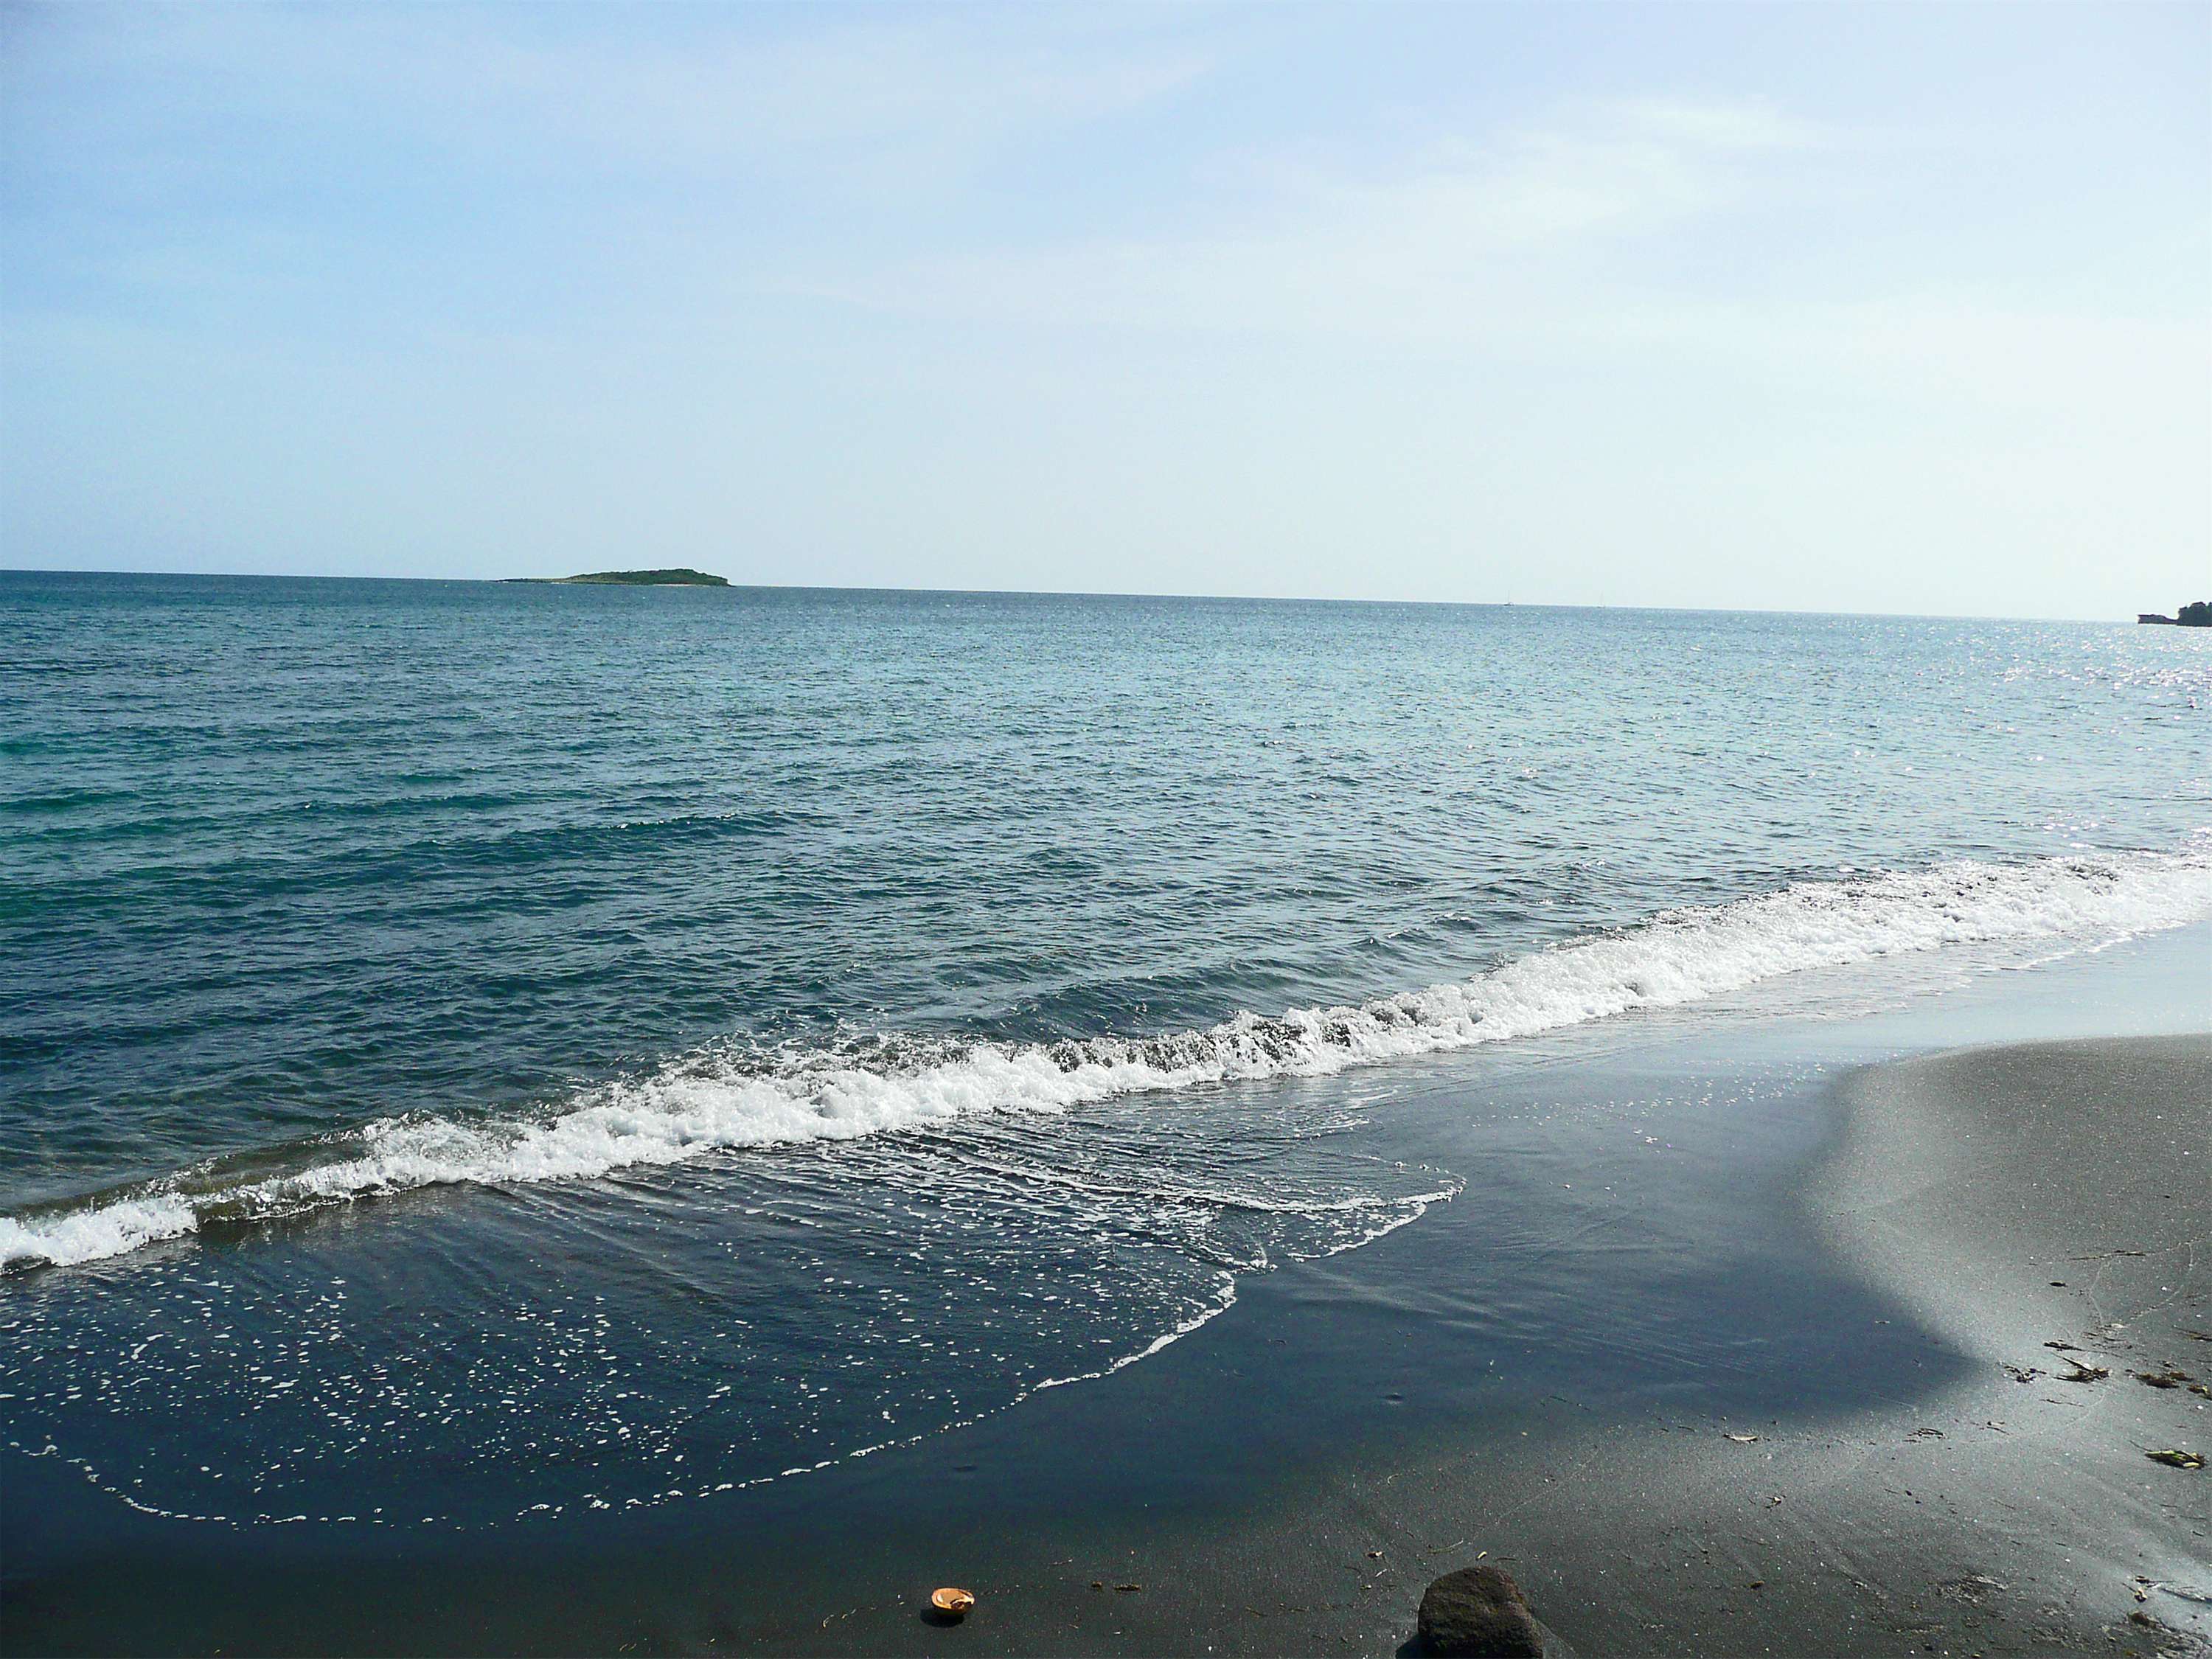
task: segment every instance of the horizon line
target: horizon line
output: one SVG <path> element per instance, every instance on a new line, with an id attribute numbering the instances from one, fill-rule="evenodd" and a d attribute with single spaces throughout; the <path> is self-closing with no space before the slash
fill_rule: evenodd
<path id="1" fill-rule="evenodd" d="M 720 588 L 692 584 L 699 591 L 934 595 L 971 598 L 1178 600 L 1199 603 L 1425 606 L 1440 608 L 1648 611 L 1692 615 L 1863 617 L 1946 621 L 2059 622 L 2115 624 L 2123 619 L 2106 617 L 1827 610 L 1682 605 L 1613 605 L 1541 600 L 1424 599 L 1252 593 L 1208 593 L 1078 589 L 971 588 L 860 584 L 738 581 L 723 578 Z M 117 568 L 0 567 L 0 576 L 134 576 L 191 580 L 418 583 L 428 585 L 675 587 L 682 584 L 592 584 L 546 577 L 377 575 L 347 573 L 322 573 L 147 570 Z"/>

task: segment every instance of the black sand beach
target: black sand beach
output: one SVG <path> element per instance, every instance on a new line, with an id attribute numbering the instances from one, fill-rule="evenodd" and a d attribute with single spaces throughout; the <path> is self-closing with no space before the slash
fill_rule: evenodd
<path id="1" fill-rule="evenodd" d="M 2150 1461 L 2148 1450 L 2212 1449 L 2212 1403 L 2187 1386 L 2212 1376 L 2212 1067 L 2207 930 L 2196 927 L 1846 1020 L 1644 1021 L 1420 1069 L 1371 1091 L 1405 1151 L 1468 1172 L 1464 1194 L 1366 1249 L 1249 1279 L 1231 1311 L 1147 1361 L 915 1446 L 716 1502 L 447 1541 L 196 1528 L 129 1514 L 48 1459 L 9 1458 L 6 1648 L 12 1652 L 577 1651 L 1393 1653 L 1407 1642 L 1424 1584 L 1476 1559 L 1505 1563 L 1544 1620 L 1582 1655 L 2203 1653 L 2212 1626 L 2212 1476 Z M 921 1598 L 944 1582 L 969 1585 L 981 1604 L 960 1627 L 927 1623 Z"/>

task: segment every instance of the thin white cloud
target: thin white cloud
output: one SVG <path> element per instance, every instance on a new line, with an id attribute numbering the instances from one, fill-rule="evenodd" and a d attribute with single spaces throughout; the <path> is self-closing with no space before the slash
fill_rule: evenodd
<path id="1" fill-rule="evenodd" d="M 1691 365 L 1821 396 L 1905 395 L 1948 408 L 1970 403 L 2036 418 L 2111 406 L 2126 421 L 2201 421 L 2209 336 L 2203 319 L 2110 316 L 1918 286 L 1893 291 L 1861 272 L 1859 291 L 1747 285 L 1740 298 L 1707 266 L 1685 283 L 1670 268 L 1728 217 L 1820 211 L 1802 165 L 1846 149 L 1847 140 L 1760 102 L 1650 98 L 1572 106 L 1552 122 L 1476 142 L 1431 140 L 1386 167 L 1330 168 L 1307 155 L 1244 160 L 1214 176 L 1244 190 L 1216 228 L 927 258 L 812 289 L 869 308 L 1030 327 L 1143 331 L 1492 358 L 1665 374 Z"/>
<path id="2" fill-rule="evenodd" d="M 1826 137 L 1816 125 L 1791 116 L 1765 100 L 1698 100 L 1649 95 L 1596 106 L 1592 112 L 1595 124 L 1603 126 L 1608 114 L 1620 131 L 1680 141 L 1708 150 L 1749 152 L 1813 149 L 1826 143 Z"/>
<path id="3" fill-rule="evenodd" d="M 1760 106 L 1647 100 L 1584 107 L 1562 123 L 1507 133 L 1484 143 L 1434 142 L 1384 167 L 1328 167 L 1304 155 L 1241 167 L 1255 198 L 1225 206 L 1219 226 L 1155 236 L 1103 239 L 917 259 L 863 280 L 823 283 L 820 290 L 877 307 L 994 318 L 1233 331 L 1281 330 L 1439 343 L 1497 338 L 1573 307 L 1565 279 L 1582 280 L 1639 237 L 1674 229 L 1741 201 L 1759 158 L 1809 143 L 1811 131 Z"/>

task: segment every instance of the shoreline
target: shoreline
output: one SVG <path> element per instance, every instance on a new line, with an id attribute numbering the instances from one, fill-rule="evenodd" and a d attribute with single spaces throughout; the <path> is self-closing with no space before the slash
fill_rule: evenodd
<path id="1" fill-rule="evenodd" d="M 2201 927 L 1850 1020 L 1609 1034 L 1407 1070 L 1382 1107 L 1407 1153 L 1455 1160 L 1469 1191 L 1365 1249 L 1243 1279 L 1236 1308 L 1147 1360 L 915 1446 L 718 1503 L 462 1539 L 346 1537 L 285 1528 L 216 1533 L 131 1517 L 63 1471 L 10 1454 L 9 1530 L 50 1516 L 48 1560 L 9 1572 L 0 1644 L 9 1651 L 185 1651 L 1393 1652 L 1428 1579 L 1479 1558 L 1507 1564 L 1541 1618 L 1588 1659 L 1609 1653 L 2200 1651 L 2212 1608 L 2132 1582 L 2203 1583 L 2212 1478 L 2149 1463 L 2136 1439 L 2206 1449 L 2212 1408 L 2126 1375 L 2168 1362 L 2212 1375 L 2212 1345 L 2144 1328 L 2148 1308 L 2212 1331 L 2206 1268 L 2187 1248 L 2212 1233 L 2206 1182 L 2141 1188 L 2144 1170 L 2203 1161 L 2212 1052 L 2197 976 L 2212 931 Z M 933 1583 L 969 1583 L 983 1603 L 957 1632 L 921 1624 L 917 1597 Z M 2027 1205 L 1955 1210 L 1935 1202 L 1961 1168 Z M 2052 1339 L 2112 1356 L 2097 1383 L 2051 1381 Z M 2009 1103 L 2041 1091 L 2039 1137 L 1995 1133 Z M 2008 1040 L 2033 1029 L 2138 1034 L 2026 1049 Z M 2130 1249 L 2054 1287 L 2051 1255 Z"/>
<path id="2" fill-rule="evenodd" d="M 774 1066 L 735 1065 L 713 1039 L 678 1048 L 645 1073 L 556 1085 L 552 1111 L 493 1112 L 471 1123 L 385 1115 L 211 1153 L 203 1164 L 159 1176 L 117 1170 L 0 1213 L 0 1276 L 120 1258 L 198 1233 L 204 1223 L 272 1225 L 368 1198 L 447 1185 L 488 1190 L 526 1182 L 567 1182 L 750 1151 L 1138 1101 L 1171 1114 L 1206 1090 L 1333 1077 L 1346 1074 L 1567 1034 L 1629 1016 L 1688 1018 L 1827 975 L 1913 974 L 1931 949 L 2020 951 L 2034 937 L 2017 927 L 2022 909 L 2046 916 L 2093 906 L 2107 922 L 2156 926 L 2178 906 L 2194 910 L 2211 871 L 2194 848 L 2112 856 L 2094 865 L 2059 856 L 1996 866 L 1962 860 L 1917 871 L 1852 872 L 1647 916 L 1619 931 L 1581 930 L 1462 977 L 1262 1012 L 1233 1008 L 1133 1035 L 895 1040 L 907 1063 L 876 1064 L 829 1038 L 782 1049 Z"/>

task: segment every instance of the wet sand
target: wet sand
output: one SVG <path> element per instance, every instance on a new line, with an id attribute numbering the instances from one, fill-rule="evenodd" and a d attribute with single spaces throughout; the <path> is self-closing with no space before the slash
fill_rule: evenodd
<path id="1" fill-rule="evenodd" d="M 1979 1048 L 1869 1069 L 1840 1085 L 1841 1133 L 1804 1196 L 1814 1231 L 1939 1340 L 1933 1348 L 1864 1333 L 1897 1368 L 1893 1399 L 1839 1411 L 1778 1408 L 1768 1418 L 1646 1409 L 1593 1425 L 1563 1396 L 1521 1429 L 1322 1480 L 1299 1501 L 1241 1525 L 1180 1527 L 1116 1559 L 1135 1591 L 1089 1589 L 1082 1555 L 1054 1580 L 1006 1584 L 991 1630 L 963 1633 L 992 1651 L 1389 1651 L 1404 1638 L 1425 1578 L 1480 1557 L 1507 1563 L 1542 1616 L 1582 1654 L 2200 1653 L 2212 1650 L 2212 1479 L 2150 1462 L 2147 1449 L 2212 1448 L 2212 1404 L 2186 1389 L 2148 1387 L 2136 1373 L 2212 1375 L 2212 1036 Z M 897 1639 L 897 1625 L 850 1614 L 861 1649 Z M 834 1649 L 841 1643 L 787 1627 L 763 1644 Z M 1881 1317 L 1849 1300 L 1827 1304 L 1841 1322 Z M 2110 1375 L 2069 1383 L 2073 1360 Z"/>
<path id="2" fill-rule="evenodd" d="M 1251 1278 L 1231 1312 L 1147 1361 L 911 1448 L 720 1503 L 454 1540 L 345 1538 L 294 1528 L 222 1534 L 130 1516 L 40 1459 L 8 1462 L 8 1587 L 0 1641 L 10 1651 L 1091 1653 L 1393 1653 L 1406 1642 L 1426 1581 L 1479 1558 L 1504 1562 L 1582 1659 L 1619 1654 L 2204 1652 L 2212 1606 L 2172 1592 L 2212 1588 L 2212 1476 L 2152 1463 L 2145 1450 L 2212 1444 L 2212 1403 L 2131 1371 L 2211 1372 L 2212 1248 L 2212 1042 L 2203 1000 L 2208 933 L 2198 928 L 1880 1018 L 1711 1030 L 1665 1027 L 1544 1044 L 1400 1079 L 1382 1102 L 1404 1152 L 1469 1174 L 1462 1197 L 1362 1251 Z M 965 1583 L 982 1602 L 957 1628 L 926 1623 L 921 1598 L 940 1583 Z M 2126 1037 L 1927 1051 L 2025 1032 L 2101 1030 Z M 2069 1358 L 2110 1375 L 2064 1382 Z"/>

